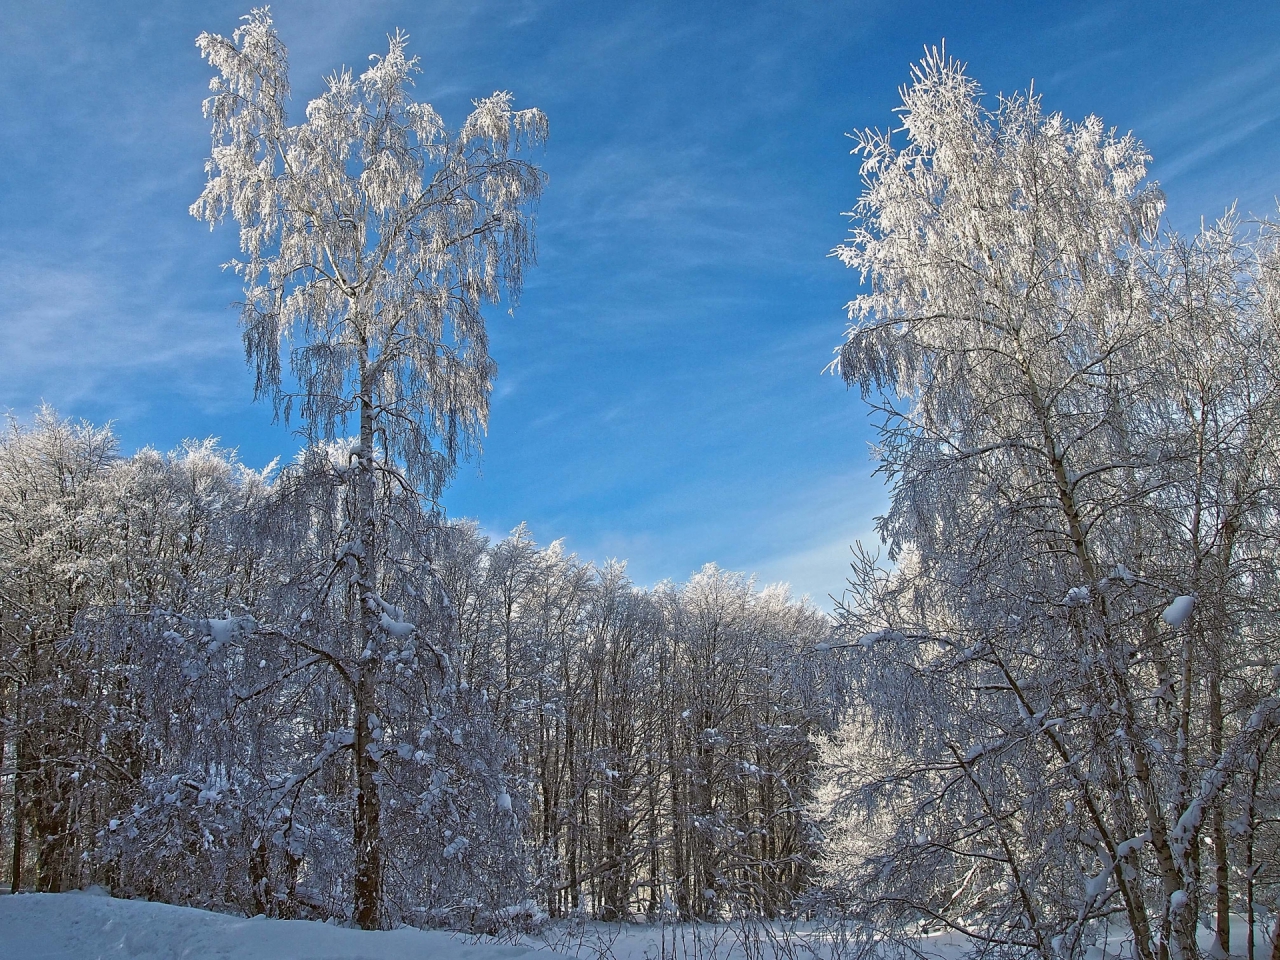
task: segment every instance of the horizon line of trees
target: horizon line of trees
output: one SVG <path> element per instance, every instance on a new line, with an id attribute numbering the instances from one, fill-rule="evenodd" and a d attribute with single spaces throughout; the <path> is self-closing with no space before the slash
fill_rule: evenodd
<path id="1" fill-rule="evenodd" d="M 355 726 L 365 721 L 382 771 L 383 912 L 388 921 L 484 928 L 542 913 L 623 920 L 639 915 L 708 919 L 736 915 L 785 916 L 809 884 L 817 837 L 804 818 L 815 758 L 812 733 L 834 729 L 840 684 L 812 651 L 827 638 L 830 619 L 787 593 L 708 566 L 686 583 L 637 589 L 619 564 L 591 566 L 554 545 L 539 549 L 523 527 L 492 544 L 469 522 L 448 523 L 415 509 L 416 499 L 383 504 L 402 563 L 418 552 L 432 576 L 411 605 L 380 610 L 383 628 L 401 641 L 384 658 L 383 714 L 355 716 L 328 639 L 351 599 L 341 593 L 316 601 L 316 576 L 350 548 L 339 522 L 343 445 L 305 454 L 274 477 L 247 469 L 212 442 L 121 458 L 109 430 L 60 419 L 46 408 L 29 428 L 12 421 L 0 442 L 0 822 L 4 882 L 12 889 L 59 891 L 98 882 L 118 894 L 269 916 L 352 919 Z"/>

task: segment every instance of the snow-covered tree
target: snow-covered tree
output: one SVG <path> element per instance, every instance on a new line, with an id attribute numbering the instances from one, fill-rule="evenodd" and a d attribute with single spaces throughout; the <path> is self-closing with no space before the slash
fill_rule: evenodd
<path id="1" fill-rule="evenodd" d="M 0 635 L 0 675 L 4 677 L 5 786 L 13 801 L 7 832 L 11 886 L 57 891 L 94 880 L 121 883 L 121 861 L 105 854 L 103 839 L 139 799 L 158 770 L 191 761 L 188 744 L 172 736 L 168 710 L 156 709 L 189 679 L 181 670 L 156 669 L 166 661 L 149 642 L 151 617 L 157 609 L 222 605 L 254 596 L 256 544 L 249 521 L 263 498 L 263 480 L 211 443 L 191 444 L 168 456 L 147 449 L 128 459 L 118 457 L 112 431 L 63 420 L 45 407 L 29 427 L 12 422 L 0 443 L 0 594 L 4 625 Z M 171 897 L 175 889 L 153 870 L 149 878 Z"/>
<path id="2" fill-rule="evenodd" d="M 1035 94 L 1009 96 L 990 109 L 962 66 L 935 49 L 915 70 L 901 107 L 903 146 L 877 130 L 856 136 L 864 181 L 853 234 L 836 252 L 870 287 L 848 306 L 852 322 L 836 367 L 878 411 L 880 471 L 892 482 L 892 504 L 879 526 L 895 565 L 888 573 L 867 557 L 857 562 L 842 619 L 860 697 L 844 733 L 828 746 L 820 815 L 833 840 L 829 872 L 849 889 L 848 907 L 890 940 L 942 925 L 972 934 L 977 942 L 1043 957 L 1080 955 L 1100 921 L 1123 920 L 1142 959 L 1195 955 L 1197 916 L 1213 905 L 1222 948 L 1232 883 L 1229 824 L 1249 772 L 1280 722 L 1275 620 L 1276 414 L 1276 232 L 1265 222 L 1247 236 L 1231 218 L 1188 243 L 1156 232 L 1164 199 L 1145 179 L 1147 156 L 1133 136 L 1118 136 L 1094 116 L 1076 124 L 1043 111 Z"/>
<path id="3" fill-rule="evenodd" d="M 388 551 L 396 536 L 378 506 L 402 494 L 435 498 L 485 426 L 494 365 L 489 356 L 482 307 L 516 299 L 533 253 L 531 210 L 544 184 L 544 175 L 521 154 L 544 139 L 547 121 L 538 110 L 513 111 L 507 92 L 481 99 L 458 133 L 450 133 L 432 108 L 409 97 L 417 60 L 406 55 L 407 36 L 392 35 L 388 51 L 357 78 L 349 69 L 335 72 L 300 124 L 286 123 L 287 55 L 265 8 L 253 11 L 230 39 L 203 33 L 196 43 L 217 72 L 204 111 L 214 124 L 208 184 L 191 212 L 213 224 L 229 216 L 239 224 L 243 258 L 233 265 L 246 284 L 242 320 L 246 350 L 256 367 L 258 394 L 271 397 L 286 420 L 296 412 L 309 441 L 316 449 L 355 428 L 355 439 L 336 449 L 338 461 L 323 468 L 342 485 L 330 567 L 318 572 L 316 596 L 345 596 L 338 628 L 308 641 L 339 678 L 351 705 L 354 816 L 353 920 L 365 928 L 381 925 L 384 876 L 381 802 L 385 781 L 386 684 L 399 655 L 425 638 L 403 612 L 414 597 L 433 597 L 436 587 L 427 556 L 410 561 Z M 321 619 L 314 614 L 310 628 L 301 621 L 277 626 L 300 638 Z"/>
<path id="4" fill-rule="evenodd" d="M 92 821 L 79 788 L 81 778 L 92 775 L 99 759 L 97 702 L 108 665 L 79 642 L 74 626 L 84 608 L 109 600 L 114 585 L 111 567 L 115 555 L 108 476 L 116 455 L 116 441 L 110 430 L 64 421 L 46 406 L 29 429 L 11 419 L 0 441 L 0 701 L 3 705 L 3 736 L 12 795 L 10 864 L 11 888 L 19 889 L 28 860 L 34 860 L 34 887 L 55 892 L 77 884 L 84 839 L 83 820 Z"/>

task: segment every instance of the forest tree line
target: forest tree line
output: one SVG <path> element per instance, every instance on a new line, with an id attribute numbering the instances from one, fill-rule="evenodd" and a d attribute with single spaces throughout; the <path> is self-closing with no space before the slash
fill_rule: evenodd
<path id="1" fill-rule="evenodd" d="M 43 412 L 29 428 L 12 422 L 0 445 L 0 580 L 4 766 L 0 768 L 7 885 L 51 892 L 100 883 L 117 893 L 269 916 L 349 917 L 354 789 L 348 753 L 358 721 L 340 673 L 328 659 L 326 617 L 341 626 L 350 597 L 339 589 L 317 604 L 317 582 L 349 546 L 334 519 L 340 457 L 306 456 L 273 476 L 247 469 L 211 442 L 121 458 L 110 431 Z M 836 689 L 813 649 L 827 638 L 829 619 L 778 589 L 759 591 L 745 578 L 709 566 L 683 585 L 633 586 L 619 563 L 596 568 L 554 546 L 540 549 L 523 528 L 492 544 L 471 523 L 443 523 L 406 498 L 382 511 L 395 519 L 398 556 L 421 553 L 431 575 L 411 609 L 380 611 L 401 641 L 389 654 L 375 741 L 382 756 L 387 904 L 396 921 L 471 926 L 532 897 L 546 913 L 626 920 L 637 914 L 706 918 L 735 913 L 785 915 L 810 880 L 816 836 L 804 819 L 815 756 L 811 735 L 834 726 Z"/>

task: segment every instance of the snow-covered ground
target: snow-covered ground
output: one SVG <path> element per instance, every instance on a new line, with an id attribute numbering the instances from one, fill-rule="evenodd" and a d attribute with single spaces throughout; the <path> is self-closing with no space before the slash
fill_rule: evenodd
<path id="1" fill-rule="evenodd" d="M 309 921 L 248 919 L 157 903 L 121 900 L 86 892 L 63 894 L 26 894 L 0 897 L 0 960 L 253 960 L 561 960 L 568 955 L 583 960 L 839 960 L 830 934 L 819 929 L 724 925 L 596 924 L 549 929 L 545 942 L 512 942 L 406 928 L 397 931 L 369 932 Z M 969 945 L 954 933 L 925 938 L 920 955 L 937 960 L 957 960 Z M 1089 952 L 1089 960 L 1132 956 L 1122 932 Z M 1242 955 L 1246 928 L 1242 918 L 1233 918 L 1233 956 Z M 1258 924 L 1258 956 L 1270 956 L 1269 927 Z M 1200 945 L 1208 951 L 1212 935 L 1203 930 Z"/>
<path id="2" fill-rule="evenodd" d="M 121 900 L 88 891 L 63 894 L 0 895 L 0 960 L 156 960 L 210 958 L 221 960 L 532 960 L 762 960 L 832 960 L 832 941 L 819 930 L 732 924 L 602 924 L 552 925 L 538 939 L 513 942 L 407 928 L 386 932 L 369 932 L 310 921 L 249 919 L 157 903 Z M 935 952 L 939 960 L 952 960 L 959 951 L 945 947 Z"/>
<path id="3" fill-rule="evenodd" d="M 556 957 L 550 950 L 457 937 L 442 932 L 411 929 L 370 932 L 305 921 L 246 919 L 164 904 L 113 899 L 108 896 L 73 894 L 26 894 L 0 897 L 0 960 L 187 960 L 447 960 L 513 960 L 520 957 Z"/>

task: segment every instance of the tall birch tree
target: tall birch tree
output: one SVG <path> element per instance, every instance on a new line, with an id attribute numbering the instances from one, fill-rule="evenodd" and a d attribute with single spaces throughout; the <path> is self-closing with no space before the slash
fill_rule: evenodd
<path id="1" fill-rule="evenodd" d="M 348 634 L 344 647 L 323 649 L 349 690 L 354 721 L 354 921 L 364 928 L 379 927 L 383 865 L 378 734 L 381 728 L 379 684 L 387 642 L 403 643 L 406 627 L 383 592 L 394 583 L 411 590 L 386 551 L 387 531 L 379 516 L 380 489 L 435 498 L 484 429 L 495 366 L 489 355 L 482 307 L 518 299 L 525 268 L 533 262 L 533 208 L 546 179 L 524 154 L 545 140 L 547 122 L 540 110 L 512 110 L 512 96 L 502 91 L 479 101 L 459 132 L 450 132 L 433 108 L 410 97 L 417 59 L 406 55 L 407 35 L 391 35 L 388 51 L 358 76 L 343 68 L 327 78 L 325 91 L 307 105 L 305 122 L 287 124 L 288 58 L 265 7 L 251 12 L 230 38 L 203 33 L 196 46 L 217 72 L 203 110 L 213 124 L 207 186 L 190 211 L 212 225 L 230 217 L 240 228 L 241 257 L 231 264 L 246 286 L 241 318 L 246 353 L 256 370 L 256 389 L 287 420 L 296 414 L 309 444 L 333 441 L 355 425 L 357 436 L 335 468 L 346 489 L 343 542 L 328 576 L 348 588 Z"/>

